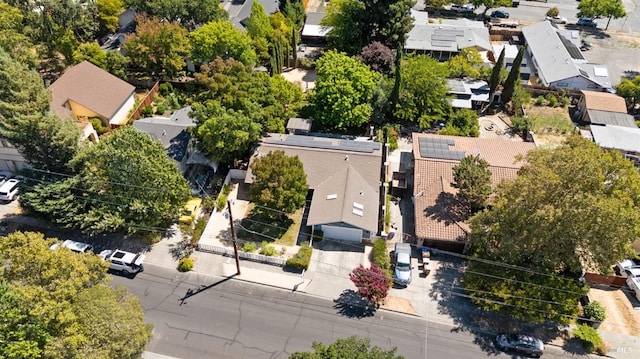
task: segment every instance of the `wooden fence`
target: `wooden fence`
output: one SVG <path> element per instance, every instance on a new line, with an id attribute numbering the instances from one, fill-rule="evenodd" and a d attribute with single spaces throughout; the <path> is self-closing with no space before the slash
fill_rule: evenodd
<path id="1" fill-rule="evenodd" d="M 584 276 L 587 283 L 591 285 L 602 285 L 606 286 L 619 288 L 625 286 L 627 280 L 623 277 L 615 276 L 605 276 L 597 274 L 591 273 L 586 273 Z"/>
<path id="2" fill-rule="evenodd" d="M 153 86 L 149 91 L 144 98 L 138 105 L 130 114 L 128 120 L 128 124 L 135 120 L 140 116 L 142 109 L 149 105 L 153 102 L 155 95 L 158 91 L 159 86 L 159 82 L 155 82 Z"/>
<path id="3" fill-rule="evenodd" d="M 239 258 L 253 261 L 268 264 L 284 267 L 286 265 L 286 261 L 284 258 L 268 256 L 256 253 L 249 253 L 241 251 L 238 251 Z M 229 248 L 216 246 L 208 244 L 199 243 L 196 250 L 209 253 L 220 254 L 226 256 L 233 257 L 234 253 L 233 249 Z"/>

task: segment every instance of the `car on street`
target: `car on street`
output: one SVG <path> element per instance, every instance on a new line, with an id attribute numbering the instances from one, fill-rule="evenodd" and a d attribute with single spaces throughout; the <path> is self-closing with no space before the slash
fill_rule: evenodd
<path id="1" fill-rule="evenodd" d="M 189 224 L 193 222 L 199 212 L 202 201 L 201 198 L 194 197 L 187 202 L 184 207 L 179 218 L 179 223 Z"/>
<path id="2" fill-rule="evenodd" d="M 475 9 L 471 5 L 467 4 L 461 5 L 457 5 L 453 4 L 450 8 L 452 11 L 461 12 L 474 12 Z"/>
<path id="3" fill-rule="evenodd" d="M 411 254 L 412 251 L 410 243 L 396 243 L 394 253 L 395 258 L 394 277 L 393 279 L 395 283 L 401 286 L 407 286 L 411 283 L 412 279 Z"/>
<path id="4" fill-rule="evenodd" d="M 143 263 L 146 256 L 141 253 L 136 254 L 117 249 L 113 250 L 105 250 L 100 253 L 100 257 L 104 260 L 110 262 L 109 269 L 119 272 L 129 274 L 135 274 L 144 270 Z"/>
<path id="5" fill-rule="evenodd" d="M 567 24 L 568 22 L 567 18 L 566 17 L 554 16 L 547 16 L 546 15 L 545 20 L 550 21 L 553 23 L 560 24 Z"/>
<path id="6" fill-rule="evenodd" d="M 541 339 L 521 334 L 501 334 L 496 337 L 495 342 L 497 348 L 501 350 L 516 352 L 535 357 L 540 357 L 544 351 L 544 344 Z"/>
<path id="7" fill-rule="evenodd" d="M 625 277 L 627 277 L 627 270 L 628 270 L 636 268 L 640 269 L 640 260 L 634 259 L 626 259 L 624 260 L 616 263 L 615 272 L 619 275 Z"/>
<path id="8" fill-rule="evenodd" d="M 592 27 L 596 28 L 598 24 L 597 23 L 594 19 L 588 18 L 583 18 L 585 17 L 578 19 L 577 24 L 579 26 Z"/>
<path id="9" fill-rule="evenodd" d="M 89 244 L 81 242 L 70 240 L 66 240 L 63 242 L 57 242 L 51 245 L 50 249 L 54 250 L 58 248 L 63 247 L 67 248 L 76 253 L 86 254 L 93 252 L 93 246 Z"/>
<path id="10" fill-rule="evenodd" d="M 496 10 L 491 13 L 491 17 L 496 18 L 501 18 L 508 19 L 510 15 L 506 11 L 500 10 Z"/>

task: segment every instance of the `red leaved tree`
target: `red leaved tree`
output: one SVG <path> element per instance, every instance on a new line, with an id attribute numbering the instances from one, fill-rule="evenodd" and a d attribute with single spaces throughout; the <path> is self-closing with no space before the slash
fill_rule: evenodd
<path id="1" fill-rule="evenodd" d="M 386 271 L 372 264 L 370 268 L 366 268 L 362 265 L 354 269 L 350 274 L 350 279 L 358 289 L 358 294 L 372 302 L 378 306 L 386 297 L 393 280 L 388 275 Z"/>

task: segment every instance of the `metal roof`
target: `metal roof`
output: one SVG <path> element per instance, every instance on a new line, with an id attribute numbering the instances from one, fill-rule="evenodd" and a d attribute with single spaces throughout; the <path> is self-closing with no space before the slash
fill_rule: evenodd
<path id="1" fill-rule="evenodd" d="M 635 121 L 634 117 L 628 114 L 624 113 L 606 111 L 596 110 L 587 110 L 589 117 L 589 119 L 592 124 L 607 125 L 624 126 L 622 127 L 638 128 Z"/>
<path id="2" fill-rule="evenodd" d="M 462 49 L 476 47 L 486 51 L 492 51 L 489 32 L 482 22 L 463 19 L 451 20 L 443 19 L 441 23 L 415 23 L 413 28 L 408 34 L 405 49 L 411 51 L 439 51 L 458 52 Z"/>
<path id="3" fill-rule="evenodd" d="M 591 126 L 590 128 L 594 141 L 601 147 L 611 149 L 616 149 L 624 151 L 640 153 L 640 141 L 637 140 L 640 138 L 640 129 L 620 126 L 607 125 L 603 126 Z"/>

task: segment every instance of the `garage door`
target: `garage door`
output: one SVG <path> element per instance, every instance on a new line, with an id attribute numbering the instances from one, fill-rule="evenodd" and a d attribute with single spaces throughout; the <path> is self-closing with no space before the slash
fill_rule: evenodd
<path id="1" fill-rule="evenodd" d="M 322 228 L 325 238 L 328 238 L 340 240 L 357 242 L 361 242 L 362 236 L 362 230 L 360 229 L 349 228 L 332 226 L 326 225 L 322 225 Z"/>

